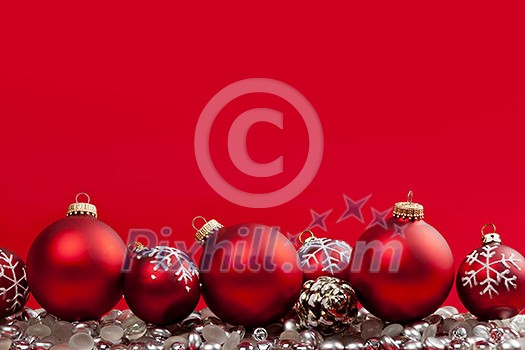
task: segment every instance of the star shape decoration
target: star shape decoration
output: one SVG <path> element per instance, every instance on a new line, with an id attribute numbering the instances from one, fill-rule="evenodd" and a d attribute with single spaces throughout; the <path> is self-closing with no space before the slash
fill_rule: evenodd
<path id="1" fill-rule="evenodd" d="M 391 208 L 388 209 L 382 212 L 379 211 L 374 208 L 371 208 L 372 214 L 373 214 L 373 218 L 369 225 L 368 225 L 367 229 L 377 224 L 384 228 L 385 230 L 387 229 L 386 216 L 390 213 L 391 209 Z"/>
<path id="2" fill-rule="evenodd" d="M 391 238 L 400 237 L 404 239 L 406 239 L 405 232 L 404 232 L 408 224 L 400 225 L 394 223 L 394 231 L 392 235 L 391 234 Z"/>
<path id="3" fill-rule="evenodd" d="M 331 209 L 321 214 L 320 214 L 316 212 L 312 209 L 310 209 L 310 212 L 312 217 L 312 221 L 308 227 L 308 229 L 312 229 L 316 227 L 318 227 L 322 229 L 322 230 L 326 232 L 327 231 L 326 220 L 326 219 L 333 209 Z"/>
<path id="4" fill-rule="evenodd" d="M 345 194 L 343 194 L 344 202 L 345 200 L 346 209 L 342 216 L 337 220 L 337 224 L 338 223 L 347 219 L 351 217 L 355 217 L 359 222 L 364 223 L 363 215 L 362 212 L 362 208 L 371 197 L 371 194 L 357 201 L 355 201 L 351 198 Z"/>

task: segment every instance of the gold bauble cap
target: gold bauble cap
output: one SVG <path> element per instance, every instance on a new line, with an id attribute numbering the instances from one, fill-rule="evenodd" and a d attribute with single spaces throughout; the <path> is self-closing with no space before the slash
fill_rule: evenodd
<path id="1" fill-rule="evenodd" d="M 67 212 L 67 216 L 78 215 L 89 215 L 93 217 L 97 218 L 97 207 L 90 203 L 90 198 L 88 194 L 83 192 L 76 195 L 75 199 L 75 203 L 70 204 Z M 82 196 L 86 197 L 86 202 L 80 202 L 78 198 Z"/>
<path id="2" fill-rule="evenodd" d="M 394 205 L 393 214 L 394 217 L 403 219 L 407 219 L 411 221 L 423 219 L 424 217 L 424 208 L 421 204 L 413 202 L 413 192 L 409 191 L 406 202 L 399 202 Z"/>
<path id="3" fill-rule="evenodd" d="M 482 243 L 483 245 L 496 243 L 494 244 L 501 244 L 502 242 L 500 235 L 496 232 L 496 226 L 492 223 L 488 223 L 483 226 L 481 230 L 482 238 Z M 485 232 L 486 227 L 492 227 L 492 228 L 491 232 Z"/>
<path id="4" fill-rule="evenodd" d="M 220 229 L 224 227 L 217 220 L 212 219 L 208 221 L 202 216 L 198 216 L 193 219 L 192 223 L 192 227 L 196 230 L 195 238 L 200 244 L 204 244 L 207 239 L 212 235 L 216 233 Z M 195 222 L 200 219 L 204 221 L 204 225 L 199 228 L 196 227 Z"/>

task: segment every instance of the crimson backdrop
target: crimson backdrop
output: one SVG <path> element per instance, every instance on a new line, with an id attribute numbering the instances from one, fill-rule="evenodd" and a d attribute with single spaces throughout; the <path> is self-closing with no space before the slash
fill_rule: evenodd
<path id="1" fill-rule="evenodd" d="M 302 2 L 164 2 L 4 2 L 0 6 L 0 97 L 2 170 L 0 176 L 0 244 L 25 257 L 31 243 L 40 230 L 62 215 L 76 192 L 89 191 L 101 217 L 125 238 L 130 228 L 147 228 L 157 231 L 166 226 L 173 227 L 176 239 L 192 242 L 191 220 L 196 214 L 216 218 L 227 224 L 253 220 L 283 227 L 283 231 L 298 232 L 311 222 L 310 208 L 320 213 L 333 209 L 327 219 L 328 236 L 346 239 L 352 245 L 371 218 L 371 207 L 384 211 L 413 188 L 416 200 L 426 205 L 426 219 L 450 241 L 457 262 L 480 243 L 479 227 L 494 220 L 505 242 L 524 253 L 522 214 L 524 197 L 523 120 L 525 113 L 525 64 L 523 10 L 521 2 L 453 2 L 449 4 L 421 2 L 332 2 L 313 5 Z M 289 203 L 270 209 L 243 208 L 227 201 L 213 191 L 198 171 L 193 148 L 194 131 L 200 112 L 212 96 L 231 82 L 256 76 L 280 80 L 299 90 L 314 105 L 323 125 L 326 151 L 317 176 L 305 191 Z M 307 150 L 306 130 L 290 106 L 277 98 L 240 98 L 235 108 L 225 112 L 212 137 L 217 167 L 240 188 L 261 191 L 278 188 L 295 175 Z M 252 107 L 281 106 L 285 113 L 285 130 L 262 124 L 249 132 L 248 147 L 251 157 L 262 162 L 284 154 L 286 173 L 260 182 L 239 173 L 232 165 L 226 153 L 226 131 L 238 112 Z M 352 218 L 336 223 L 344 210 L 343 193 L 354 199 L 373 194 L 364 208 L 365 225 Z M 454 290 L 447 303 L 460 304 Z"/>

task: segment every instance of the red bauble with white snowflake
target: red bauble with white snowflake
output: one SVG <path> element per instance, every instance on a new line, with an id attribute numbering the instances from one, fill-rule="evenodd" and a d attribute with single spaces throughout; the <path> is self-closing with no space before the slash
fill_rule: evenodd
<path id="1" fill-rule="evenodd" d="M 198 230 L 195 237 L 204 247 L 199 266 L 203 298 L 210 309 L 222 320 L 230 324 L 248 327 L 259 327 L 278 321 L 290 311 L 298 298 L 302 287 L 303 275 L 298 263 L 297 251 L 290 241 L 276 229 L 262 224 L 250 223 L 224 227 L 215 220 L 209 220 Z"/>
<path id="2" fill-rule="evenodd" d="M 447 242 L 436 229 L 423 220 L 423 206 L 412 202 L 412 194 L 410 191 L 408 201 L 395 203 L 393 217 L 377 223 L 366 230 L 355 244 L 351 258 L 350 273 L 350 282 L 363 306 L 374 315 L 386 321 L 398 323 L 406 323 L 426 317 L 440 307 L 447 297 L 452 287 L 454 279 L 454 270 L 453 255 Z"/>
<path id="3" fill-rule="evenodd" d="M 327 238 L 319 238 L 314 235 L 312 231 L 306 229 L 299 237 L 299 241 L 303 244 L 298 251 L 300 265 L 303 271 L 304 276 L 304 280 L 314 280 L 321 276 L 329 276 L 349 281 L 349 274 L 350 260 L 352 249 L 346 242 Z M 311 235 L 303 240 L 304 234 Z"/>
<path id="4" fill-rule="evenodd" d="M 14 253 L 4 248 L 0 248 L 0 319 L 14 314 L 21 310 L 26 303 L 29 297 L 29 289 L 26 276 L 26 266 L 22 259 Z"/>
<path id="5" fill-rule="evenodd" d="M 472 252 L 464 259 L 459 268 L 456 283 L 458 294 L 465 307 L 474 315 L 484 320 L 509 318 L 521 312 L 525 305 L 525 259 L 519 252 L 507 246 L 501 244 L 501 239 L 493 224 L 487 224 L 482 229 L 482 246 Z M 493 228 L 492 232 L 485 234 L 484 229 L 490 226 Z"/>
<path id="6" fill-rule="evenodd" d="M 161 325 L 173 324 L 183 319 L 191 313 L 197 305 L 200 297 L 200 286 L 199 273 L 195 264 L 185 253 L 178 249 L 165 246 L 160 246 L 150 249 L 138 243 L 130 246 L 133 257 L 131 263 L 130 270 L 125 272 L 124 285 L 124 295 L 128 305 L 135 315 L 146 322 Z"/>

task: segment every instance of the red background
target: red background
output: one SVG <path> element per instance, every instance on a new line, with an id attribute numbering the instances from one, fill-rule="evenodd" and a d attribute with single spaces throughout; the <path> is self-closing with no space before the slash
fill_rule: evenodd
<path id="1" fill-rule="evenodd" d="M 147 228 L 158 232 L 164 225 L 174 228 L 174 238 L 192 243 L 191 219 L 197 215 L 217 218 L 226 225 L 251 220 L 281 226 L 283 231 L 295 233 L 311 223 L 310 208 L 320 213 L 333 209 L 327 220 L 329 237 L 344 238 L 352 245 L 366 226 L 353 219 L 335 223 L 344 210 L 343 193 L 356 200 L 372 193 L 363 213 L 369 223 L 372 207 L 382 211 L 403 199 L 411 188 L 417 201 L 425 205 L 426 219 L 448 239 L 458 264 L 470 250 L 480 245 L 480 226 L 494 220 L 506 244 L 524 252 L 522 214 L 524 196 L 523 123 L 525 108 L 525 64 L 523 10 L 516 2 L 483 3 L 361 2 L 310 5 L 302 2 L 277 2 L 179 3 L 159 1 L 136 4 L 128 2 L 34 2 L 2 2 L 0 9 L 0 97 L 2 170 L 0 176 L 0 244 L 25 257 L 33 239 L 48 224 L 61 217 L 77 192 L 88 191 L 102 218 L 125 238 L 131 228 Z M 325 139 L 324 158 L 316 178 L 304 192 L 289 203 L 270 209 L 249 209 L 232 204 L 214 192 L 201 175 L 194 158 L 193 139 L 197 119 L 210 98 L 229 83 L 252 77 L 274 78 L 291 85 L 308 98 L 321 118 Z M 213 157 L 224 176 L 241 188 L 256 191 L 279 188 L 298 172 L 307 150 L 306 128 L 288 104 L 266 97 L 245 96 L 221 114 L 212 133 Z M 226 131 L 236 114 L 252 107 L 280 107 L 285 113 L 285 131 L 261 123 L 249 133 L 248 148 L 253 160 L 270 161 L 283 153 L 286 173 L 263 181 L 242 176 L 232 165 L 226 151 Z M 459 305 L 455 289 L 446 303 Z"/>

